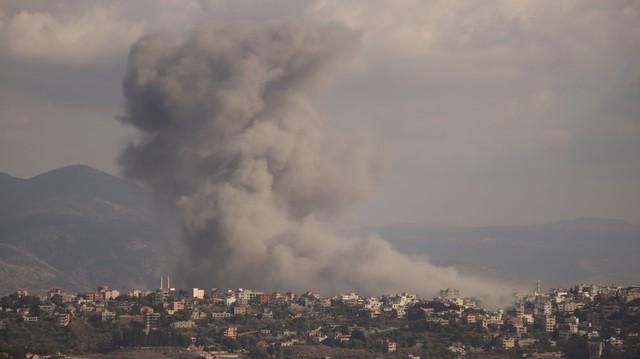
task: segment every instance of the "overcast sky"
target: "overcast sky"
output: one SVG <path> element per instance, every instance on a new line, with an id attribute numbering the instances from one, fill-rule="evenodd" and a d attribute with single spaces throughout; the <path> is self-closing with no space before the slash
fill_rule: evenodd
<path id="1" fill-rule="evenodd" d="M 116 160 L 119 151 L 134 133 L 114 119 L 123 112 L 121 83 L 131 43 L 147 31 L 185 32 L 202 22 L 217 24 L 288 21 L 339 22 L 362 33 L 360 44 L 337 70 L 317 103 L 321 112 L 335 129 L 373 137 L 388 166 L 375 194 L 344 222 L 356 225 L 402 222 L 473 225 L 533 223 L 586 216 L 619 218 L 640 224 L 640 1 L 538 1 L 320 0 L 316 1 L 166 0 L 117 1 L 0 1 L 0 171 L 24 178 L 61 166 L 82 163 L 118 175 Z"/>

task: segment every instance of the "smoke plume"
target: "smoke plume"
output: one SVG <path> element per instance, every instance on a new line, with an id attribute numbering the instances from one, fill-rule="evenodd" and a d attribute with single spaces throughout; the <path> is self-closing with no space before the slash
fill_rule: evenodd
<path id="1" fill-rule="evenodd" d="M 266 289 L 300 290 L 315 289 L 327 294 L 350 290 L 371 293 L 411 290 L 422 294 L 432 294 L 436 289 L 455 286 L 477 294 L 481 284 L 459 276 L 455 270 L 432 265 L 427 260 L 405 256 L 378 237 L 340 239 L 328 223 L 368 195 L 380 172 L 380 161 L 368 143 L 340 136 L 326 128 L 313 106 L 314 95 L 335 64 L 358 43 L 358 35 L 339 26 L 306 26 L 286 24 L 257 28 L 199 28 L 183 39 L 157 34 L 143 37 L 132 47 L 124 87 L 126 110 L 122 120 L 140 130 L 139 138 L 124 150 L 120 159 L 125 175 L 141 183 L 175 206 L 181 215 L 184 237 L 190 255 L 181 264 L 189 284 L 206 287 L 254 287 Z"/>

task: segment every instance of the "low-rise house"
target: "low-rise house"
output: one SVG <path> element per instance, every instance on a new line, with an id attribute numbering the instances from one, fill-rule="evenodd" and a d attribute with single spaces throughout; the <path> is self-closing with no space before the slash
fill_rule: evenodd
<path id="1" fill-rule="evenodd" d="M 465 356 L 466 355 L 466 351 L 462 346 L 458 345 L 452 345 L 448 347 L 448 351 L 452 353 L 458 357 L 459 358 L 461 358 Z"/>
<path id="2" fill-rule="evenodd" d="M 626 302 L 630 302 L 635 300 L 640 299 L 640 286 L 633 286 L 631 287 L 625 288 L 623 291 L 623 300 Z"/>
<path id="3" fill-rule="evenodd" d="M 79 308 L 81 312 L 86 313 L 94 312 L 96 311 L 96 307 L 94 305 L 86 304 L 82 304 Z"/>
<path id="4" fill-rule="evenodd" d="M 469 325 L 475 325 L 477 321 L 476 318 L 476 316 L 477 315 L 469 313 L 471 314 L 467 314 L 464 318 L 464 322 Z"/>
<path id="5" fill-rule="evenodd" d="M 176 329 L 192 329 L 196 327 L 196 323 L 195 322 L 191 320 L 186 320 L 188 321 L 177 321 L 173 323 L 170 324 L 171 328 Z"/>
<path id="6" fill-rule="evenodd" d="M 225 312 L 214 312 L 210 313 L 211 318 L 215 320 L 231 318 L 233 316 L 231 313 Z"/>
<path id="7" fill-rule="evenodd" d="M 310 340 L 315 344 L 319 344 L 326 340 L 328 337 L 319 333 L 314 335 L 309 336 Z"/>
<path id="8" fill-rule="evenodd" d="M 101 320 L 104 322 L 111 322 L 115 320 L 116 318 L 116 313 L 108 310 L 104 310 L 101 314 Z"/>
<path id="9" fill-rule="evenodd" d="M 248 306 L 244 305 L 235 305 L 233 309 L 233 314 L 237 316 L 242 315 L 246 315 L 248 312 Z"/>
<path id="10" fill-rule="evenodd" d="M 283 347 L 290 347 L 297 343 L 298 342 L 294 339 L 289 339 L 291 340 L 284 341 L 280 343 L 280 346 Z"/>
<path id="11" fill-rule="evenodd" d="M 515 327 L 514 328 L 516 336 L 521 337 L 522 335 L 527 333 L 527 327 L 522 324 L 517 324 L 513 326 Z"/>
<path id="12" fill-rule="evenodd" d="M 224 336 L 226 337 L 235 339 L 237 336 L 237 327 L 229 326 L 231 327 L 226 328 L 224 332 L 223 333 Z"/>
<path id="13" fill-rule="evenodd" d="M 273 319 L 273 313 L 271 309 L 265 308 L 262 313 L 261 316 L 262 319 Z"/>
<path id="14" fill-rule="evenodd" d="M 197 288 L 193 288 L 192 291 L 192 297 L 195 299 L 204 299 L 205 294 L 205 290 L 203 289 Z"/>
<path id="15" fill-rule="evenodd" d="M 530 347 L 537 344 L 538 342 L 538 340 L 534 338 L 521 338 L 517 340 L 517 346 L 523 348 Z"/>
<path id="16" fill-rule="evenodd" d="M 82 295 L 85 300 L 95 302 L 101 300 L 103 297 L 101 293 L 95 292 L 86 292 Z"/>
<path id="17" fill-rule="evenodd" d="M 117 298 L 120 294 L 120 293 L 118 290 L 114 289 L 107 289 L 103 291 L 103 295 L 105 300 L 113 300 Z"/>
<path id="18" fill-rule="evenodd" d="M 558 303 L 557 307 L 559 312 L 564 313 L 572 313 L 576 311 L 576 303 L 572 301 L 570 301 L 568 302 Z"/>
<path id="19" fill-rule="evenodd" d="M 541 315 L 535 318 L 539 327 L 546 332 L 549 333 L 553 332 L 555 328 L 556 321 L 554 316 L 550 315 Z"/>
<path id="20" fill-rule="evenodd" d="M 505 350 L 509 350 L 514 348 L 516 342 L 514 337 L 501 337 L 499 341 L 500 347 Z"/>
<path id="21" fill-rule="evenodd" d="M 172 301 L 171 306 L 172 310 L 175 311 L 184 310 L 185 308 L 185 301 L 183 300 Z"/>
<path id="22" fill-rule="evenodd" d="M 193 311 L 191 314 L 191 319 L 194 320 L 202 320 L 207 318 L 207 313 L 200 311 Z"/>
<path id="23" fill-rule="evenodd" d="M 144 323 L 145 329 L 148 333 L 148 331 L 157 329 L 159 326 L 160 321 L 161 317 L 160 313 L 148 312 L 147 311 L 144 315 Z"/>
<path id="24" fill-rule="evenodd" d="M 68 326 L 71 320 L 71 315 L 68 313 L 57 313 L 55 316 L 55 321 L 57 326 L 65 327 Z"/>
<path id="25" fill-rule="evenodd" d="M 391 353 L 396 351 L 397 349 L 397 343 L 394 341 L 387 341 L 386 344 L 386 352 Z"/>

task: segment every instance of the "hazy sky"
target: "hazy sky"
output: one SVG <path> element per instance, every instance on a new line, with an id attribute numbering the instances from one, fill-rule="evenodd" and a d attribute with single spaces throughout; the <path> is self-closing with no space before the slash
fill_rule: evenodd
<path id="1" fill-rule="evenodd" d="M 130 45 L 146 31 L 186 32 L 197 23 L 217 24 L 292 21 L 339 22 L 361 32 L 361 40 L 330 81 L 318 104 L 330 124 L 340 130 L 373 137 L 388 166 L 373 197 L 352 215 L 344 223 L 371 224 L 402 222 L 468 224 L 519 224 L 586 216 L 614 217 L 640 223 L 640 1 L 536 1 L 320 0 L 316 1 L 158 0 L 112 2 L 0 0 L 0 170 L 23 178 L 68 164 L 84 163 L 114 174 L 119 173 L 115 158 L 133 132 L 114 119 L 123 113 L 121 84 Z"/>

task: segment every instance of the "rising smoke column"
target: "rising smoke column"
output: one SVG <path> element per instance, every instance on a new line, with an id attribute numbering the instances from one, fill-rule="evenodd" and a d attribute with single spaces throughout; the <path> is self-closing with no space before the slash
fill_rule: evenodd
<path id="1" fill-rule="evenodd" d="M 263 28 L 200 28 L 182 40 L 165 35 L 150 35 L 139 40 L 132 48 L 124 84 L 126 111 L 121 120 L 139 130 L 139 138 L 124 150 L 120 159 L 125 175 L 141 183 L 175 206 L 181 215 L 184 237 L 190 256 L 183 261 L 184 274 L 191 285 L 296 290 L 316 289 L 329 293 L 350 290 L 371 293 L 408 290 L 430 295 L 438 288 L 455 286 L 473 290 L 474 282 L 460 278 L 453 269 L 434 266 L 425 260 L 410 258 L 397 252 L 380 238 L 340 239 L 326 223 L 367 196 L 380 172 L 380 163 L 368 144 L 337 136 L 325 127 L 313 107 L 312 100 L 319 85 L 343 54 L 356 45 L 358 35 L 339 26 L 276 25 Z"/>

